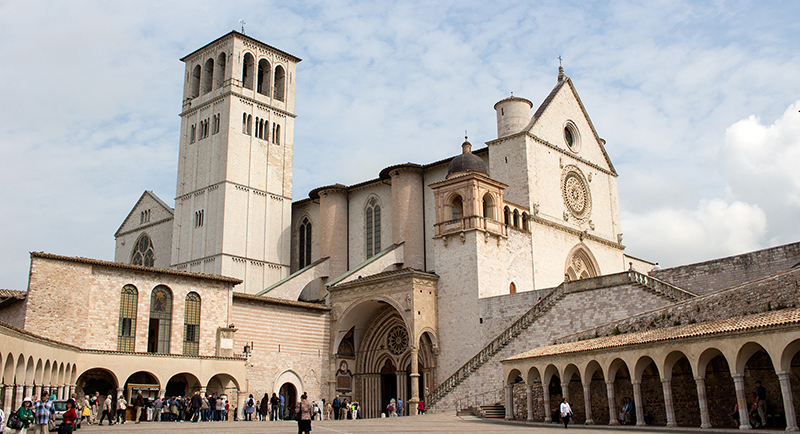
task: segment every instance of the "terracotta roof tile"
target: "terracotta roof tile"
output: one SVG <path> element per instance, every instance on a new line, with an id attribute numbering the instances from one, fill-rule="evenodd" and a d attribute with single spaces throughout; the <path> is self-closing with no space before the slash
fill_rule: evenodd
<path id="1" fill-rule="evenodd" d="M 781 310 L 737 317 L 715 321 L 671 327 L 667 328 L 602 337 L 588 340 L 540 347 L 524 353 L 511 357 L 505 360 L 513 360 L 591 351 L 634 345 L 696 337 L 800 323 L 800 308 L 790 308 Z"/>
<path id="2" fill-rule="evenodd" d="M 5 289 L 0 289 L 0 299 L 2 299 L 14 297 L 23 297 L 27 295 L 26 291 L 13 290 Z"/>

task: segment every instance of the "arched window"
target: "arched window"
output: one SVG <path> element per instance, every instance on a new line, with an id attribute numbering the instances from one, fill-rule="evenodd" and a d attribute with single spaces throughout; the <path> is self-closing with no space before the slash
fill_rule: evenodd
<path id="1" fill-rule="evenodd" d="M 495 219 L 495 213 L 494 200 L 491 194 L 488 193 L 483 196 L 483 217 L 489 219 Z"/>
<path id="2" fill-rule="evenodd" d="M 513 225 L 515 228 L 519 228 L 520 227 L 519 220 L 519 211 L 515 209 L 513 213 Z"/>
<path id="3" fill-rule="evenodd" d="M 269 96 L 269 81 L 271 73 L 270 63 L 265 59 L 261 59 L 258 64 L 257 91 L 258 93 L 263 94 Z"/>
<path id="4" fill-rule="evenodd" d="M 212 89 L 213 84 L 214 66 L 214 59 L 210 57 L 205 63 L 203 70 L 202 90 L 203 94 L 210 92 Z"/>
<path id="5" fill-rule="evenodd" d="M 280 145 L 280 137 L 281 133 L 280 131 L 281 127 L 279 124 L 275 124 L 273 125 L 274 129 L 273 143 L 277 145 Z"/>
<path id="6" fill-rule="evenodd" d="M 261 133 L 260 129 L 261 125 L 260 119 L 257 117 L 256 116 L 255 129 L 255 137 L 260 138 Z"/>
<path id="7" fill-rule="evenodd" d="M 170 349 L 172 302 L 172 293 L 170 289 L 163 285 L 159 285 L 152 291 L 150 305 L 150 314 L 148 336 L 148 346 L 147 351 L 153 353 L 169 353 Z"/>
<path id="8" fill-rule="evenodd" d="M 250 53 L 245 53 L 243 60 L 242 85 L 248 89 L 253 89 L 254 73 L 254 65 L 255 61 L 253 55 Z"/>
<path id="9" fill-rule="evenodd" d="M 511 282 L 509 286 L 509 293 L 511 294 L 515 294 L 517 291 L 516 286 L 514 282 Z"/>
<path id="10" fill-rule="evenodd" d="M 191 98 L 195 98 L 199 96 L 200 85 L 201 71 L 201 65 L 196 65 L 193 71 L 191 79 Z"/>
<path id="11" fill-rule="evenodd" d="M 368 202 L 365 212 L 366 242 L 366 257 L 369 258 L 375 254 L 379 253 L 381 249 L 381 208 L 379 202 L 375 197 L 371 197 Z"/>
<path id="12" fill-rule="evenodd" d="M 252 135 L 252 115 L 247 115 L 247 123 L 246 134 L 248 135 Z"/>
<path id="13" fill-rule="evenodd" d="M 452 199 L 451 206 L 451 214 L 452 220 L 459 219 L 463 217 L 463 204 L 461 196 L 457 196 Z"/>
<path id="14" fill-rule="evenodd" d="M 200 326 L 201 304 L 200 296 L 196 292 L 191 292 L 186 296 L 185 305 L 184 338 L 183 355 L 199 355 L 199 338 Z"/>
<path id="15" fill-rule="evenodd" d="M 137 314 L 138 292 L 135 286 L 131 285 L 125 285 L 121 291 L 117 351 L 122 351 L 131 352 L 135 351 L 136 320 Z"/>
<path id="16" fill-rule="evenodd" d="M 530 230 L 529 223 L 529 216 L 527 213 L 523 213 L 521 219 L 522 219 L 521 224 L 522 222 L 522 229 L 526 231 L 528 231 Z"/>
<path id="17" fill-rule="evenodd" d="M 572 281 L 582 279 L 594 277 L 600 275 L 599 271 L 596 266 L 596 262 L 591 252 L 583 246 L 576 246 L 568 256 L 566 265 L 565 276 L 566 280 Z"/>
<path id="18" fill-rule="evenodd" d="M 226 55 L 223 51 L 218 57 L 216 63 L 216 70 L 214 74 L 216 78 L 215 83 L 215 89 L 223 86 L 225 79 L 226 59 Z"/>
<path id="19" fill-rule="evenodd" d="M 243 113 L 243 121 L 242 132 L 243 134 L 247 134 L 247 113 Z"/>
<path id="20" fill-rule="evenodd" d="M 131 264 L 134 265 L 141 265 L 147 267 L 154 267 L 154 248 L 151 239 L 146 234 L 142 234 L 136 244 L 135 249 L 132 255 Z"/>
<path id="21" fill-rule="evenodd" d="M 302 220 L 299 230 L 299 250 L 298 254 L 299 262 L 299 270 L 307 266 L 311 263 L 311 251 L 312 229 L 311 223 L 307 217 Z"/>
<path id="22" fill-rule="evenodd" d="M 275 69 L 274 80 L 274 98 L 280 101 L 284 101 L 285 95 L 285 72 L 282 66 L 278 65 Z"/>
<path id="23" fill-rule="evenodd" d="M 509 207 L 506 206 L 504 209 L 504 224 L 508 226 L 509 225 L 511 224 L 511 213 Z"/>

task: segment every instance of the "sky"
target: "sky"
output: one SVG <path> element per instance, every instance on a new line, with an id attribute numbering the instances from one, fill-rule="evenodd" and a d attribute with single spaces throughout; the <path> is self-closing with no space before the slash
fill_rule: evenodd
<path id="1" fill-rule="evenodd" d="M 427 163 L 459 153 L 465 129 L 475 148 L 496 137 L 494 103 L 513 92 L 539 105 L 556 83 L 559 55 L 616 167 L 625 253 L 669 267 L 800 241 L 800 49 L 800 1 L 698 1 L 398 1 L 359 2 L 340 0 L 281 2 L 14 1 L 0 1 L 0 213 L 0 288 L 26 290 L 31 251 L 114 260 L 114 234 L 144 190 L 151 190 L 169 204 L 174 202 L 184 64 L 177 59 L 240 26 L 238 20 L 246 20 L 246 34 L 303 59 L 297 69 L 293 200 L 304 199 L 314 187 L 336 183 L 351 184 L 376 177 L 383 167 L 406 162 Z"/>

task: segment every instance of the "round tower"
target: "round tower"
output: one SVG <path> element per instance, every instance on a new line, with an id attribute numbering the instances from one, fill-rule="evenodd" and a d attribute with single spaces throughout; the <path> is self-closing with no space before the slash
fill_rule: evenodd
<path id="1" fill-rule="evenodd" d="M 531 101 L 524 98 L 515 97 L 513 94 L 509 97 L 501 100 L 494 105 L 497 115 L 497 126 L 498 138 L 503 137 L 517 133 L 523 130 L 526 125 L 530 122 L 532 105 Z"/>

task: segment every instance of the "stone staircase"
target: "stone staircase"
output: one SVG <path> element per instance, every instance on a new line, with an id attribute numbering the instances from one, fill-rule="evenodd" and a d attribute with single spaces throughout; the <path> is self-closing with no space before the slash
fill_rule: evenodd
<path id="1" fill-rule="evenodd" d="M 479 407 L 479 412 L 482 418 L 505 418 L 506 413 L 504 405 L 498 404 L 493 405 L 484 405 Z"/>
<path id="2" fill-rule="evenodd" d="M 536 321 L 541 316 L 552 308 L 569 293 L 583 291 L 596 288 L 601 284 L 607 286 L 631 284 L 655 295 L 666 298 L 674 303 L 697 297 L 692 293 L 660 280 L 632 270 L 626 272 L 594 278 L 570 282 L 564 282 L 553 290 L 525 313 L 469 360 L 427 395 L 427 404 L 431 407 L 443 398 L 493 357 Z"/>

